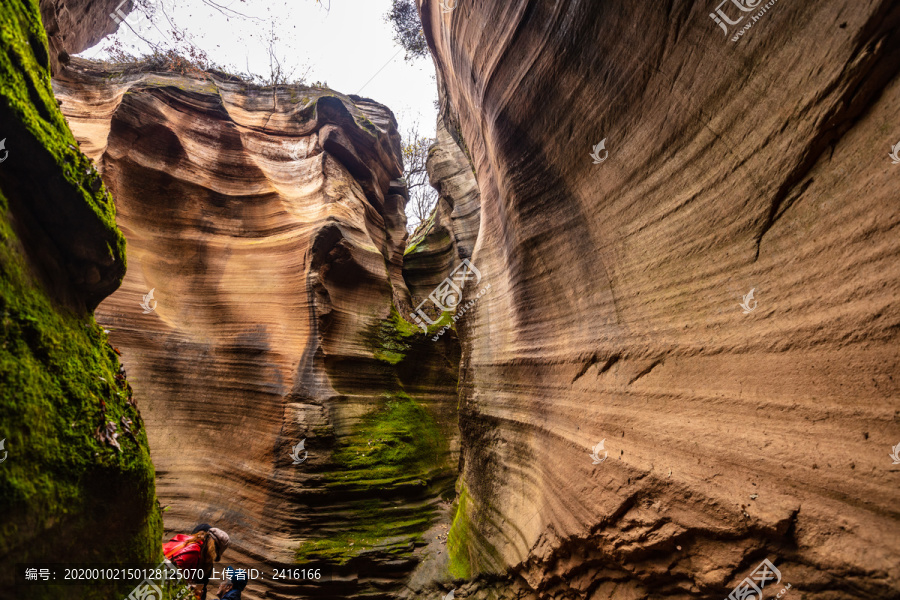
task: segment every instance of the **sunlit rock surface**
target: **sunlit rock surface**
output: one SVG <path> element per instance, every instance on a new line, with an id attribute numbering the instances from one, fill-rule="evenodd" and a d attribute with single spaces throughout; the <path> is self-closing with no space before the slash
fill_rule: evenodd
<path id="1" fill-rule="evenodd" d="M 168 532 L 187 531 L 198 522 L 211 522 L 231 533 L 232 545 L 223 564 L 336 565 L 332 584 L 302 587 L 279 582 L 251 583 L 244 597 L 353 596 L 391 598 L 417 561 L 425 531 L 438 524 L 442 496 L 452 498 L 458 454 L 456 392 L 459 352 L 450 336 L 435 343 L 398 315 L 409 311 L 410 299 L 401 271 L 406 236 L 399 138 L 392 113 L 374 102 L 321 88 L 253 89 L 218 76 L 186 77 L 170 74 L 106 72 L 76 59 L 54 83 L 58 99 L 85 152 L 95 160 L 116 200 L 118 223 L 127 238 L 129 263 L 123 286 L 97 311 L 122 355 L 147 425 Z"/>
<path id="2" fill-rule="evenodd" d="M 449 541 L 451 573 L 476 582 L 459 586 L 455 596 L 518 598 L 723 598 L 767 557 L 779 568 L 782 580 L 766 588 L 768 597 L 791 583 L 787 597 L 815 599 L 896 598 L 900 587 L 900 515 L 897 502 L 898 468 L 888 455 L 900 439 L 898 376 L 900 266 L 898 176 L 887 153 L 900 139 L 900 5 L 892 1 L 777 2 L 760 16 L 762 2 L 727 34 L 709 17 L 717 2 L 577 1 L 419 2 L 424 29 L 477 174 L 481 225 L 471 258 L 492 288 L 465 316 L 460 374 L 462 451 L 459 503 Z M 730 4 L 724 9 L 733 21 L 742 13 Z M 589 456 L 600 441 L 599 464 Z"/>

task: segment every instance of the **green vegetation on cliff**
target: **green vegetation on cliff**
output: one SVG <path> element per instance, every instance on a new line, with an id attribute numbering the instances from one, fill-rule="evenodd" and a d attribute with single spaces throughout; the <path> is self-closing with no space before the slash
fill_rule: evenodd
<path id="1" fill-rule="evenodd" d="M 0 465 L 0 545 L 4 562 L 49 561 L 64 556 L 69 562 L 152 562 L 160 558 L 161 518 L 155 503 L 154 472 L 141 419 L 131 400 L 131 388 L 119 377 L 119 363 L 102 330 L 90 316 L 76 314 L 54 303 L 31 276 L 12 229 L 4 219 L 0 224 L 0 422 L 9 458 Z M 114 422 L 121 452 L 99 438 L 97 431 Z M 0 212 L 7 213 L 6 199 L 0 194 Z"/>
<path id="2" fill-rule="evenodd" d="M 430 470 L 439 468 L 444 439 L 436 423 L 426 409 L 405 393 L 400 392 L 393 395 L 384 394 L 385 401 L 383 406 L 365 416 L 354 433 L 333 455 L 334 462 L 345 472 L 331 487 L 396 487 L 400 485 L 424 485 Z"/>
<path id="3" fill-rule="evenodd" d="M 434 324 L 429 324 L 426 333 L 418 326 L 405 320 L 392 305 L 390 316 L 380 322 L 370 333 L 367 343 L 372 350 L 375 358 L 391 365 L 396 365 L 405 359 L 408 352 L 417 344 L 423 343 L 423 337 L 432 336 L 445 326 L 454 326 L 451 312 L 445 312 L 441 314 Z"/>
<path id="4" fill-rule="evenodd" d="M 479 510 L 462 478 L 458 484 L 460 492 L 454 516 L 447 540 L 447 549 L 449 556 L 448 570 L 453 579 L 470 579 L 473 575 L 502 572 L 505 564 L 503 558 L 487 539 L 482 532 L 488 528 L 484 522 L 485 516 L 489 512 L 484 509 Z M 491 530 L 497 525 L 491 525 Z"/>
<path id="5" fill-rule="evenodd" d="M 14 217 L 9 190 L 15 190 L 21 206 L 41 202 L 44 207 L 77 208 L 85 222 L 68 224 L 69 229 L 85 225 L 98 235 L 90 253 L 124 269 L 124 238 L 116 227 L 113 203 L 88 159 L 79 151 L 51 92 L 46 40 L 36 0 L 11 0 L 0 5 L 0 121 L 10 154 L 20 153 L 0 167 L 0 227 L 0 439 L 5 439 L 7 458 L 0 466 L 0 563 L 11 564 L 31 561 L 111 564 L 155 562 L 160 559 L 161 516 L 156 504 L 153 468 L 143 425 L 116 356 L 105 335 L 89 313 L 66 304 L 45 286 L 46 274 L 38 277 L 35 264 L 12 224 L 29 229 L 37 226 Z M 107 598 L 122 591 L 95 586 L 65 589 L 67 598 Z M 65 265 L 65 244 L 42 247 L 43 260 Z M 18 598 L 59 597 L 60 588 L 17 589 Z M 68 289 L 68 281 L 52 281 L 57 290 Z M 41 171 L 40 178 L 28 169 Z M 53 240 L 54 231 L 44 231 Z"/>
<path id="6" fill-rule="evenodd" d="M 424 499 L 433 479 L 446 468 L 442 463 L 446 442 L 436 422 L 426 409 L 407 394 L 399 392 L 394 394 L 385 394 L 382 405 L 362 418 L 353 431 L 333 454 L 334 471 L 325 473 L 326 485 L 338 495 L 346 495 L 353 501 L 347 519 L 346 526 L 324 538 L 304 542 L 297 551 L 296 558 L 299 562 L 322 560 L 344 563 L 367 552 L 405 556 L 411 552 L 412 544 L 433 521 L 435 507 Z M 403 503 L 390 502 L 394 498 L 405 498 Z"/>
<path id="7" fill-rule="evenodd" d="M 404 320 L 392 305 L 389 318 L 381 321 L 370 337 L 369 343 L 375 358 L 391 365 L 395 365 L 402 361 L 411 347 L 411 339 L 421 335 L 422 329 Z"/>
<path id="8" fill-rule="evenodd" d="M 0 4 L 0 110 L 1 137 L 7 138 L 7 151 L 21 155 L 27 151 L 44 169 L 46 162 L 55 163 L 55 177 L 64 177 L 69 201 L 77 202 L 90 210 L 104 230 L 111 258 L 124 264 L 125 239 L 116 226 L 114 204 L 91 161 L 79 151 L 75 139 L 59 109 L 51 87 L 46 35 L 40 20 L 37 0 L 11 0 Z M 35 184 L 39 186 L 49 180 L 50 172 L 43 172 L 44 180 Z M 11 160 L 2 168 L 11 168 Z M 24 177 L 30 174 L 19 173 Z"/>
<path id="9" fill-rule="evenodd" d="M 471 575 L 471 570 L 469 554 L 469 548 L 471 541 L 471 533 L 468 512 L 470 508 L 469 504 L 470 500 L 466 487 L 462 485 L 452 524 L 447 538 L 447 549 L 449 556 L 449 571 L 451 576 L 456 579 L 469 579 Z"/>

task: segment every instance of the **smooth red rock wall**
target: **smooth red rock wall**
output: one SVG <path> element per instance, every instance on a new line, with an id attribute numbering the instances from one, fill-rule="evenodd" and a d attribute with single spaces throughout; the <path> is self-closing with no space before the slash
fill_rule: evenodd
<path id="1" fill-rule="evenodd" d="M 419 1 L 426 35 L 477 174 L 481 213 L 473 260 L 492 288 L 465 317 L 460 388 L 464 501 L 449 540 L 456 575 L 481 577 L 477 586 L 505 598 L 671 598 L 724 597 L 767 556 L 777 565 L 794 598 L 895 598 L 900 588 L 900 518 L 896 500 L 899 471 L 887 455 L 900 440 L 898 377 L 900 170 L 887 155 L 900 138 L 900 5 L 887 1 L 777 2 L 734 43 L 710 17 L 717 2 L 586 1 L 467 2 L 446 11 L 437 0 Z M 589 154 L 604 139 L 606 151 L 597 165 Z M 604 439 L 600 465 L 588 455 Z M 752 289 L 749 315 L 738 305 Z M 511 574 L 499 584 L 486 576 Z"/>

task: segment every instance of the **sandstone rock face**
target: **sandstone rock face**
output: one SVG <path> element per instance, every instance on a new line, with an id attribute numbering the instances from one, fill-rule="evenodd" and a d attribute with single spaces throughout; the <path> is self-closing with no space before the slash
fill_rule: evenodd
<path id="1" fill-rule="evenodd" d="M 451 272 L 463 260 L 471 257 L 479 227 L 480 199 L 477 183 L 468 160 L 442 120 L 438 123 L 436 143 L 430 150 L 427 166 L 432 185 L 439 191 L 438 204 L 430 220 L 413 235 L 405 252 L 403 267 L 403 276 L 416 304 L 427 297 Z"/>
<path id="2" fill-rule="evenodd" d="M 456 593 L 481 598 L 724 598 L 767 557 L 779 568 L 781 580 L 766 597 L 791 584 L 788 598 L 896 598 L 900 587 L 900 524 L 896 496 L 899 471 L 888 455 L 900 439 L 898 392 L 900 168 L 886 155 L 900 139 L 900 6 L 891 1 L 761 2 L 721 5 L 734 27 L 711 20 L 717 2 L 535 1 L 441 3 L 419 1 L 425 32 L 476 170 L 481 220 L 471 259 L 492 287 L 457 326 L 463 349 L 460 377 L 461 466 L 458 507 L 448 543 L 452 575 L 474 581 Z"/>
<path id="3" fill-rule="evenodd" d="M 300 587 L 271 579 L 250 586 L 244 597 L 351 596 L 390 598 L 415 564 L 423 533 L 438 522 L 442 495 L 450 499 L 459 455 L 456 404 L 459 350 L 450 336 L 435 343 L 398 315 L 409 311 L 410 297 L 401 273 L 405 243 L 405 189 L 400 183 L 400 143 L 392 113 L 374 102 L 320 88 L 249 89 L 234 81 L 137 72 L 110 76 L 77 59 L 55 82 L 56 95 L 83 148 L 96 162 L 116 199 L 118 223 L 128 239 L 129 268 L 121 289 L 100 306 L 98 315 L 121 352 L 148 425 L 161 502 L 171 507 L 166 514 L 167 533 L 189 530 L 199 521 L 214 523 L 231 534 L 230 564 L 298 565 L 337 564 L 330 584 Z"/>
<path id="4" fill-rule="evenodd" d="M 40 9 L 42 21 L 48 37 L 51 74 L 58 72 L 61 64 L 67 64 L 70 55 L 75 55 L 95 45 L 107 35 L 114 33 L 120 25 L 122 19 L 121 15 L 129 15 L 133 6 L 132 0 L 40 0 Z M 119 23 L 110 16 L 115 15 Z"/>

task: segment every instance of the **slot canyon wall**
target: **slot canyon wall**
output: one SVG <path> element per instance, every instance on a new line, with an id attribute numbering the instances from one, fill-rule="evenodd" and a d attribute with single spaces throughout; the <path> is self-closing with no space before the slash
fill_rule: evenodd
<path id="1" fill-rule="evenodd" d="M 405 185 L 400 179 L 400 140 L 391 111 L 371 101 L 322 88 L 288 87 L 260 90 L 223 76 L 109 71 L 75 58 L 54 81 L 56 94 L 82 148 L 94 161 L 116 198 L 117 220 L 128 241 L 129 268 L 121 288 L 98 308 L 98 317 L 121 353 L 147 422 L 168 533 L 190 530 L 197 522 L 212 522 L 231 534 L 230 563 L 270 567 L 328 563 L 338 565 L 331 585 L 304 588 L 270 580 L 251 586 L 244 596 L 290 598 L 300 595 L 392 597 L 430 541 L 446 530 L 458 459 L 456 392 L 459 355 L 457 339 L 449 335 L 435 343 L 398 315 L 410 312 L 410 295 L 402 275 L 405 241 Z M 291 449 L 304 443 L 295 465 Z"/>
<path id="2" fill-rule="evenodd" d="M 42 26 L 43 6 L 32 0 L 11 0 L 0 5 L 0 292 L 0 560 L 0 598 L 29 599 L 59 594 L 62 588 L 15 587 L 13 566 L 32 562 L 103 563 L 155 563 L 161 559 L 162 518 L 154 493 L 154 476 L 144 424 L 113 348 L 91 314 L 99 302 L 117 288 L 125 272 L 125 239 L 116 227 L 114 202 L 93 164 L 80 150 L 54 99 L 49 76 L 55 59 Z M 77 586 L 64 588 L 68 597 L 90 598 L 125 597 L 130 586 Z M 73 32 L 66 46 L 72 51 L 82 51 L 78 38 L 83 32 Z M 108 3 L 93 2 L 94 10 L 105 11 Z"/>
<path id="3" fill-rule="evenodd" d="M 900 587 L 900 523 L 896 498 L 899 473 L 888 455 L 898 439 L 898 274 L 899 169 L 886 154 L 900 138 L 900 5 L 892 1 L 748 2 L 723 8 L 736 27 L 711 20 L 715 2 L 584 1 L 418 2 L 442 87 L 447 130 L 460 132 L 477 177 L 482 212 L 472 260 L 492 287 L 463 318 L 460 381 L 461 464 L 459 505 L 448 540 L 451 573 L 474 581 L 456 594 L 482 598 L 724 598 L 767 557 L 781 570 L 781 585 L 765 588 L 768 598 L 790 583 L 792 598 L 896 598 Z M 599 464 L 589 456 L 600 441 Z"/>
<path id="4" fill-rule="evenodd" d="M 715 24 L 706 2 L 597 0 L 417 1 L 438 72 L 442 114 L 428 167 L 441 201 L 427 227 L 407 241 L 397 128 L 390 110 L 367 99 L 318 88 L 255 89 L 220 73 L 186 75 L 104 67 L 67 57 L 105 33 L 116 2 L 15 1 L 3 8 L 4 80 L 0 132 L 11 154 L 0 167 L 3 202 L 3 421 L 25 425 L 7 436 L 10 457 L 0 474 L 4 564 L 49 553 L 45 540 L 83 541 L 116 522 L 116 562 L 157 560 L 161 527 L 147 447 L 151 448 L 167 535 L 212 521 L 233 535 L 225 563 L 277 565 L 337 564 L 329 585 L 302 587 L 269 580 L 249 587 L 244 597 L 436 598 L 455 588 L 459 598 L 722 598 L 767 557 L 778 567 L 789 597 L 825 600 L 896 598 L 900 590 L 900 521 L 895 500 L 898 472 L 888 455 L 898 435 L 898 172 L 886 153 L 899 139 L 900 6 L 886 0 L 744 1 L 724 8 L 740 25 Z M 464 258 L 480 271 L 479 285 L 465 288 L 454 329 L 446 312 L 424 334 L 408 317 Z M 119 452 L 95 428 L 110 420 L 119 423 Z M 103 332 L 89 317 L 96 313 L 122 357 L 134 395 Z M 103 563 L 102 547 L 59 549 Z M 23 460 L 15 449 L 35 447 L 43 435 L 50 450 Z"/>

